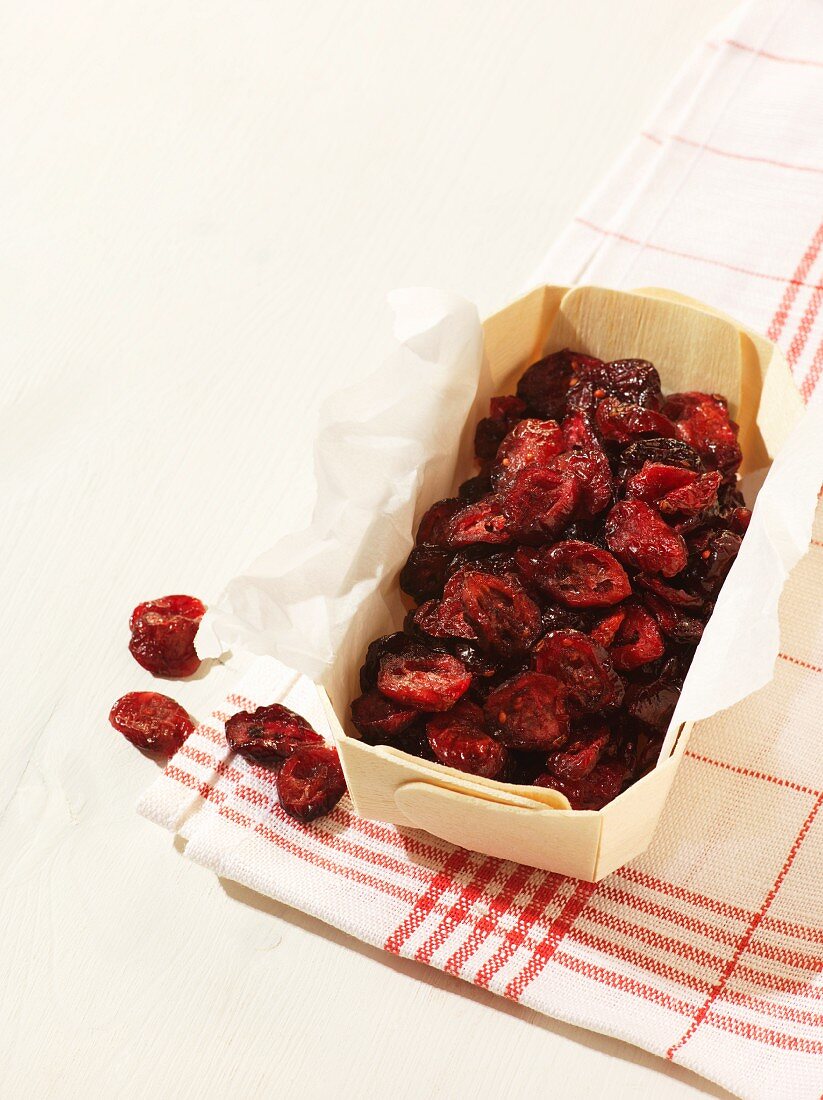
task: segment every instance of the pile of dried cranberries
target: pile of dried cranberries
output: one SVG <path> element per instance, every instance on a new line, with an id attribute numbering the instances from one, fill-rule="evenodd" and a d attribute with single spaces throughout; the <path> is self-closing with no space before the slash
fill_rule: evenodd
<path id="1" fill-rule="evenodd" d="M 362 694 L 352 704 L 352 721 L 366 743 L 386 744 L 479 776 L 552 788 L 565 794 L 574 809 L 599 809 L 654 765 L 694 650 L 751 517 L 735 484 L 742 455 L 724 397 L 696 392 L 663 395 L 657 369 L 648 361 L 633 359 L 605 362 L 564 349 L 531 365 L 520 380 L 516 396 L 493 397 L 489 415 L 478 423 L 474 443 L 480 472 L 460 486 L 456 496 L 433 504 L 421 519 L 414 547 L 400 575 L 400 586 L 415 602 L 400 631 L 371 643 L 360 674 Z"/>

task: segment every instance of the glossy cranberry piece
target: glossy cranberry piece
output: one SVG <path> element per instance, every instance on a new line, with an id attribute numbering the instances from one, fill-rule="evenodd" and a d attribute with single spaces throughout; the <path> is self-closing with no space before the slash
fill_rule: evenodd
<path id="1" fill-rule="evenodd" d="M 579 486 L 579 499 L 578 514 L 581 519 L 591 521 L 614 501 L 615 487 L 608 459 L 600 446 L 596 444 L 587 449 L 569 451 L 553 460 L 553 468 L 576 480 Z"/>
<path id="2" fill-rule="evenodd" d="M 506 681 L 488 695 L 485 706 L 486 723 L 488 728 L 496 733 L 502 743 L 512 748 L 529 749 L 550 749 L 562 743 L 568 737 L 569 727 L 568 694 L 566 687 L 555 677 L 535 672 L 523 672 Z"/>
<path id="3" fill-rule="evenodd" d="M 621 454 L 618 476 L 622 480 L 641 470 L 645 463 L 664 464 L 692 470 L 697 473 L 703 472 L 704 467 L 701 458 L 695 450 L 683 441 L 672 438 L 651 438 L 637 440 L 624 449 Z"/>
<path id="4" fill-rule="evenodd" d="M 377 680 L 378 690 L 384 695 L 405 707 L 422 710 L 441 711 L 449 709 L 465 692 L 471 684 L 471 676 L 460 661 L 447 653 L 431 651 L 422 646 L 402 654 L 388 654 L 381 659 Z"/>
<path id="5" fill-rule="evenodd" d="M 195 728 L 195 724 L 183 707 L 166 695 L 152 692 L 131 692 L 120 698 L 111 709 L 109 719 L 112 726 L 121 733 L 136 747 L 147 752 L 171 756 L 177 751 Z"/>
<path id="6" fill-rule="evenodd" d="M 465 504 L 451 517 L 445 537 L 445 545 L 456 549 L 477 543 L 500 544 L 510 540 L 500 503 L 495 496 L 488 496 L 474 502 Z"/>
<path id="7" fill-rule="evenodd" d="M 557 543 L 552 547 L 535 551 L 517 550 L 516 562 L 526 578 L 545 590 L 556 600 L 573 608 L 605 607 L 618 603 L 630 595 L 631 589 L 625 570 L 611 553 L 592 544 L 570 540 Z"/>
<path id="8" fill-rule="evenodd" d="M 140 665 L 154 675 L 166 678 L 180 678 L 190 676 L 197 671 L 201 663 L 194 648 L 194 640 L 206 607 L 199 599 L 185 595 L 171 595 L 139 604 L 132 613 L 130 620 L 131 639 L 128 648 Z"/>
<path id="9" fill-rule="evenodd" d="M 493 461 L 501 443 L 513 425 L 526 414 L 526 403 L 518 397 L 512 396 L 492 398 L 490 404 L 490 415 L 479 421 L 475 434 L 475 454 L 482 463 Z"/>
<path id="10" fill-rule="evenodd" d="M 413 549 L 399 576 L 401 590 L 412 596 L 418 602 L 438 596 L 442 591 L 448 568 L 452 555 L 449 550 L 428 546 L 418 546 Z"/>
<path id="11" fill-rule="evenodd" d="M 376 687 L 378 673 L 380 661 L 386 653 L 402 653 L 418 644 L 414 639 L 404 632 L 400 631 L 377 638 L 368 647 L 364 661 L 360 671 L 360 684 L 362 692 L 366 692 Z"/>
<path id="12" fill-rule="evenodd" d="M 421 546 L 426 545 L 445 546 L 451 517 L 463 506 L 463 502 L 456 498 L 448 498 L 435 503 L 425 512 L 420 521 L 416 537 L 416 545 Z"/>
<path id="13" fill-rule="evenodd" d="M 665 636 L 683 644 L 697 644 L 702 636 L 704 625 L 700 619 L 686 614 L 682 609 L 677 608 L 658 596 L 648 593 L 643 599 L 644 605 L 654 616 L 661 630 Z"/>
<path id="14" fill-rule="evenodd" d="M 460 701 L 451 711 L 431 717 L 427 724 L 428 740 L 436 758 L 445 765 L 462 771 L 492 779 L 500 777 L 505 771 L 508 759 L 507 750 L 486 732 L 483 711 L 479 706 L 467 701 Z"/>
<path id="15" fill-rule="evenodd" d="M 259 707 L 253 712 L 241 711 L 234 714 L 225 722 L 225 733 L 229 747 L 243 757 L 266 766 L 276 766 L 299 749 L 311 745 L 323 744 L 323 739 L 303 717 L 280 703 Z"/>
<path id="16" fill-rule="evenodd" d="M 546 357 L 531 365 L 520 379 L 517 388 L 517 393 L 539 417 L 558 419 L 564 414 L 570 384 L 582 366 L 600 364 L 598 360 L 565 349 Z"/>
<path id="17" fill-rule="evenodd" d="M 619 706 L 624 694 L 623 682 L 614 670 L 607 652 L 587 635 L 579 631 L 567 629 L 550 632 L 540 641 L 533 654 L 534 667 L 538 672 L 550 674 L 564 683 L 570 695 L 585 712 L 595 712 Z"/>
<path id="18" fill-rule="evenodd" d="M 600 763 L 585 777 L 579 780 L 566 780 L 547 773 L 540 776 L 534 781 L 536 785 L 554 789 L 565 795 L 573 810 L 600 810 L 619 794 L 625 780 L 627 772 L 625 765 L 618 761 L 605 761 Z"/>
<path id="19" fill-rule="evenodd" d="M 685 568 L 688 560 L 688 552 L 683 538 L 669 527 L 655 509 L 641 501 L 621 501 L 614 506 L 607 517 L 605 527 L 606 538 L 610 549 L 621 562 L 634 568 L 649 573 L 660 573 L 666 577 L 672 577 Z"/>
<path id="20" fill-rule="evenodd" d="M 418 712 L 415 708 L 404 706 L 382 695 L 375 690 L 365 692 L 351 703 L 352 721 L 364 740 L 371 744 L 378 744 L 394 738 L 412 724 L 418 716 Z"/>
<path id="21" fill-rule="evenodd" d="M 619 606 L 616 610 L 607 612 L 599 618 L 589 631 L 589 635 L 594 642 L 606 649 L 610 647 L 614 640 L 617 633 L 625 618 L 626 610 Z"/>
<path id="22" fill-rule="evenodd" d="M 665 404 L 665 413 L 676 422 L 676 436 L 695 449 L 708 468 L 715 469 L 728 476 L 738 469 L 742 460 L 742 454 L 737 440 L 738 426 L 730 419 L 726 400 L 719 395 L 692 392 L 670 395 Z"/>
<path id="23" fill-rule="evenodd" d="M 509 533 L 519 541 L 539 543 L 557 537 L 570 522 L 581 495 L 581 484 L 576 478 L 555 470 L 536 467 L 521 470 L 508 482 L 505 490 L 501 494 L 503 511 Z"/>
<path id="24" fill-rule="evenodd" d="M 599 403 L 595 412 L 595 426 L 604 438 L 620 444 L 626 444 L 643 436 L 672 437 L 676 435 L 675 426 L 662 414 L 640 406 L 622 402 L 615 398 L 606 398 Z"/>
<path id="25" fill-rule="evenodd" d="M 325 745 L 302 748 L 289 757 L 277 773 L 277 791 L 281 807 L 287 814 L 301 822 L 306 823 L 330 812 L 346 792 L 346 783 L 336 750 Z"/>
<path id="26" fill-rule="evenodd" d="M 528 650 L 540 634 L 542 623 L 540 608 L 529 597 L 521 584 L 513 577 L 499 577 L 488 573 L 466 571 L 463 577 L 461 597 L 464 617 L 475 632 L 479 646 L 486 652 L 505 660 Z"/>
<path id="27" fill-rule="evenodd" d="M 718 511 L 718 491 L 721 481 L 720 472 L 712 471 L 698 477 L 691 482 L 670 491 L 657 502 L 657 506 L 663 517 L 693 517 L 706 518 Z"/>
<path id="28" fill-rule="evenodd" d="M 576 736 L 561 750 L 548 754 L 545 762 L 550 773 L 558 778 L 574 782 L 584 778 L 592 772 L 603 754 L 610 740 L 609 728 L 603 722 L 595 721 L 590 728 Z"/>
<path id="29" fill-rule="evenodd" d="M 625 499 L 636 499 L 652 504 L 674 491 L 679 490 L 697 480 L 698 474 L 694 471 L 662 463 L 646 462 L 639 472 L 628 476 L 625 486 Z"/>
<path id="30" fill-rule="evenodd" d="M 627 604 L 625 617 L 618 631 L 609 653 L 614 667 L 622 671 L 631 671 L 656 660 L 663 655 L 665 648 L 662 636 L 654 617 L 638 603 Z"/>
<path id="31" fill-rule="evenodd" d="M 640 359 L 625 359 L 609 362 L 607 366 L 608 383 L 611 394 L 626 402 L 659 411 L 663 404 L 661 382 L 658 372 L 651 362 Z"/>
<path id="32" fill-rule="evenodd" d="M 534 467 L 546 467 L 552 459 L 563 451 L 564 447 L 563 433 L 559 425 L 553 420 L 524 419 L 518 422 L 501 443 L 491 472 L 492 484 L 498 489 L 506 486 L 519 471 Z"/>

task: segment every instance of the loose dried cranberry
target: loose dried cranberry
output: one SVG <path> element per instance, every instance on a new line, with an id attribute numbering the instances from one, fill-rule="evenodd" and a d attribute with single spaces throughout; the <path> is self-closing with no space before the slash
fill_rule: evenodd
<path id="1" fill-rule="evenodd" d="M 624 401 L 655 410 L 659 410 L 663 404 L 661 382 L 658 372 L 652 363 L 641 359 L 625 359 L 613 361 L 607 364 L 607 371 L 610 393 Z"/>
<path id="2" fill-rule="evenodd" d="M 447 582 L 443 600 L 427 600 L 415 611 L 410 613 L 415 633 L 436 639 L 463 638 L 470 640 L 476 639 L 476 633 L 466 620 L 462 609 L 462 599 L 448 594 L 449 584 Z"/>
<path id="3" fill-rule="evenodd" d="M 455 655 L 472 675 L 476 686 L 479 681 L 485 681 L 495 674 L 497 666 L 493 659 L 484 653 L 470 642 L 455 638 L 450 647 Z"/>
<path id="4" fill-rule="evenodd" d="M 715 532 L 708 532 L 704 540 L 692 550 L 697 553 L 697 564 L 693 571 L 703 590 L 712 595 L 716 595 L 737 555 L 742 541 L 740 536 L 729 530 L 722 530 Z"/>
<path id="5" fill-rule="evenodd" d="M 665 600 L 673 606 L 688 609 L 699 610 L 704 606 L 706 597 L 702 592 L 695 593 L 666 583 L 661 577 L 654 575 L 638 574 L 635 578 L 635 583 Z"/>
<path id="6" fill-rule="evenodd" d="M 605 650 L 584 633 L 568 629 L 550 632 L 540 642 L 534 651 L 533 659 L 535 668 L 538 672 L 551 674 L 565 684 L 570 695 L 584 711 L 594 712 L 619 706 L 624 694 L 623 682 L 615 672 Z"/>
<path id="7" fill-rule="evenodd" d="M 618 603 L 630 595 L 631 590 L 628 578 L 621 565 L 609 552 L 584 542 L 564 541 L 546 549 L 528 551 L 522 548 L 517 551 L 516 560 L 519 568 L 528 579 L 549 593 L 554 599 L 576 608 L 609 606 Z"/>
<path id="8" fill-rule="evenodd" d="M 392 738 L 389 743 L 392 747 L 409 754 L 435 763 L 436 758 L 431 748 L 426 731 L 426 722 L 424 716 Z"/>
<path id="9" fill-rule="evenodd" d="M 652 573 L 661 573 L 666 577 L 672 577 L 685 568 L 688 560 L 688 552 L 683 538 L 671 529 L 651 506 L 641 501 L 621 501 L 614 506 L 606 519 L 605 530 L 608 545 L 617 558 L 625 564 L 642 571 Z"/>
<path id="10" fill-rule="evenodd" d="M 480 572 L 468 572 L 464 574 L 462 588 L 462 604 L 464 617 L 474 630 L 481 648 L 503 659 L 507 659 L 528 649 L 539 636 L 542 623 L 540 609 L 528 596 L 520 583 L 513 577 L 500 577 Z"/>
<path id="11" fill-rule="evenodd" d="M 174 700 L 162 694 L 151 692 L 131 692 L 120 698 L 111 709 L 109 719 L 112 726 L 126 737 L 136 747 L 145 751 L 169 756 L 175 754 L 196 727 L 187 712 Z"/>
<path id="12" fill-rule="evenodd" d="M 416 644 L 413 638 L 402 631 L 379 637 L 369 645 L 360 673 L 360 683 L 361 691 L 365 692 L 373 689 L 376 685 L 380 659 L 387 653 L 403 653 Z"/>
<path id="13" fill-rule="evenodd" d="M 535 672 L 523 672 L 506 681 L 488 695 L 484 709 L 488 728 L 496 731 L 501 742 L 509 747 L 527 749 L 550 749 L 562 743 L 568 735 L 569 719 L 566 687 L 555 677 Z"/>
<path id="14" fill-rule="evenodd" d="M 562 779 L 550 774 L 541 775 L 533 782 L 537 785 L 553 789 L 565 795 L 573 810 L 599 810 L 615 798 L 622 788 L 627 772 L 626 766 L 617 760 L 599 763 L 588 776 L 576 781 Z"/>
<path id="15" fill-rule="evenodd" d="M 465 481 L 459 486 L 458 493 L 459 499 L 465 502 L 474 503 L 491 493 L 492 487 L 490 478 L 482 476 L 475 476 Z"/>
<path id="16" fill-rule="evenodd" d="M 592 365 L 601 362 L 597 360 L 565 349 L 546 357 L 530 366 L 521 378 L 517 387 L 517 393 L 538 416 L 557 419 L 563 415 L 570 384 L 577 371 L 587 364 Z"/>
<path id="17" fill-rule="evenodd" d="M 680 609 L 676 608 L 659 597 L 648 592 L 643 599 L 644 605 L 651 611 L 664 635 L 678 642 L 686 644 L 696 644 L 702 636 L 704 625 L 700 619 L 687 615 Z"/>
<path id="18" fill-rule="evenodd" d="M 661 437 L 674 437 L 676 427 L 662 414 L 641 406 L 621 402 L 615 398 L 606 398 L 598 404 L 595 414 L 595 423 L 598 430 L 604 438 L 620 444 L 629 443 L 644 435 L 651 435 Z"/>
<path id="19" fill-rule="evenodd" d="M 514 423 L 525 415 L 526 403 L 516 396 L 492 398 L 490 404 L 490 415 L 478 422 L 475 434 L 475 453 L 480 462 L 489 462 L 493 460 L 501 443 Z"/>
<path id="20" fill-rule="evenodd" d="M 565 448 L 562 430 L 554 420 L 525 419 L 518 422 L 501 443 L 491 473 L 491 479 L 494 486 L 499 489 L 507 486 L 518 472 L 531 467 L 544 467 Z"/>
<path id="21" fill-rule="evenodd" d="M 384 695 L 404 706 L 424 710 L 440 711 L 449 709 L 467 690 L 471 682 L 471 677 L 461 662 L 449 654 L 431 651 L 422 646 L 402 654 L 387 654 L 381 659 L 377 681 L 378 690 Z"/>
<path id="22" fill-rule="evenodd" d="M 330 812 L 346 791 L 346 783 L 336 750 L 326 746 L 314 746 L 301 749 L 289 757 L 277 773 L 277 792 L 282 809 L 296 820 L 306 823 Z"/>
<path id="23" fill-rule="evenodd" d="M 442 546 L 447 545 L 446 540 L 451 519 L 458 510 L 463 506 L 463 502 L 454 497 L 435 502 L 424 514 L 420 521 L 415 541 L 417 546 L 426 545 Z"/>
<path id="24" fill-rule="evenodd" d="M 751 510 L 745 507 L 737 507 L 723 514 L 722 518 L 729 530 L 738 535 L 743 536 L 748 529 L 751 520 L 752 514 Z"/>
<path id="25" fill-rule="evenodd" d="M 626 611 L 622 608 L 617 608 L 617 610 L 609 612 L 602 616 L 589 631 L 589 635 L 594 642 L 606 649 L 610 647 L 617 633 L 625 618 Z"/>
<path id="26" fill-rule="evenodd" d="M 546 759 L 546 765 L 550 773 L 558 778 L 574 782 L 584 778 L 591 773 L 599 761 L 610 739 L 609 729 L 603 722 L 595 721 L 590 728 L 574 735 L 571 742 L 561 750 L 549 754 Z"/>
<path id="27" fill-rule="evenodd" d="M 499 502 L 496 497 L 490 496 L 462 506 L 451 518 L 445 538 L 445 545 L 455 548 L 463 547 L 476 543 L 500 544 L 508 541 L 509 537 L 504 516 Z"/>
<path id="28" fill-rule="evenodd" d="M 353 701 L 351 705 L 352 721 L 365 742 L 372 744 L 378 744 L 395 737 L 414 722 L 419 712 L 414 708 L 401 705 L 385 697 L 375 690 L 369 690 Z"/>
<path id="29" fill-rule="evenodd" d="M 132 613 L 130 620 L 131 639 L 128 648 L 140 665 L 154 675 L 169 678 L 180 678 L 193 675 L 201 664 L 194 647 L 194 639 L 206 608 L 198 598 L 184 595 L 173 595 L 139 604 Z"/>
<path id="30" fill-rule="evenodd" d="M 722 477 L 716 470 L 700 476 L 695 480 L 671 491 L 658 501 L 657 506 L 662 515 L 667 516 L 699 517 L 704 518 L 718 511 L 718 491 Z"/>
<path id="31" fill-rule="evenodd" d="M 625 618 L 619 629 L 609 653 L 615 668 L 624 671 L 630 671 L 653 661 L 662 656 L 665 650 L 662 636 L 654 618 L 640 604 L 632 603 L 627 605 Z"/>
<path id="32" fill-rule="evenodd" d="M 259 707 L 253 712 L 241 711 L 234 714 L 225 723 L 226 739 L 230 748 L 245 758 L 264 765 L 277 765 L 299 749 L 311 745 L 323 744 L 323 739 L 303 717 L 280 703 Z"/>
<path id="33" fill-rule="evenodd" d="M 703 472 L 703 465 L 699 455 L 693 448 L 680 440 L 671 438 L 655 439 L 639 439 L 622 450 L 618 475 L 623 481 L 632 474 L 639 472 L 646 462 L 680 467 L 698 472 Z"/>
<path id="34" fill-rule="evenodd" d="M 635 499 L 652 504 L 669 494 L 696 481 L 698 476 L 695 471 L 660 463 L 646 462 L 640 471 L 627 477 L 625 487 L 625 499 Z"/>
<path id="35" fill-rule="evenodd" d="M 676 422 L 676 436 L 695 449 L 708 467 L 729 476 L 737 470 L 742 460 L 742 454 L 737 440 L 738 426 L 730 419 L 726 400 L 718 394 L 692 393 L 672 394 L 665 403 L 665 413 Z"/>
<path id="36" fill-rule="evenodd" d="M 451 551 L 429 546 L 418 546 L 413 548 L 405 565 L 399 575 L 400 588 L 419 602 L 437 596 L 441 593 L 451 558 Z"/>
<path id="37" fill-rule="evenodd" d="M 591 520 L 614 501 L 614 484 L 608 459 L 599 444 L 594 444 L 590 449 L 570 451 L 557 457 L 552 464 L 554 468 L 573 478 L 578 482 L 580 503 L 578 511 L 582 519 Z"/>
<path id="38" fill-rule="evenodd" d="M 482 708 L 470 702 L 462 701 L 450 711 L 435 716 L 427 722 L 427 732 L 430 745 L 437 759 L 446 766 L 491 779 L 499 777 L 505 771 L 508 755 L 507 750 L 486 732 Z"/>
<path id="39" fill-rule="evenodd" d="M 630 685 L 626 695 L 625 703 L 627 712 L 632 718 L 653 730 L 660 733 L 666 733 L 682 687 L 683 679 L 675 660 L 669 660 L 658 677 L 648 683 Z"/>
<path id="40" fill-rule="evenodd" d="M 541 542 L 557 536 L 566 526 L 572 517 L 581 494 L 580 485 L 576 478 L 564 475 L 555 470 L 536 468 L 521 469 L 507 484 L 507 488 L 502 494 L 502 509 L 510 534 L 521 541 L 530 542 Z"/>

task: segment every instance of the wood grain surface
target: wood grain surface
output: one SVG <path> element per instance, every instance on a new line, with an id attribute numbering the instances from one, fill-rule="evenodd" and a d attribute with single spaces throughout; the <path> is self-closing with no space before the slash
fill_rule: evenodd
<path id="1" fill-rule="evenodd" d="M 317 404 L 326 394 L 373 369 L 388 344 L 385 292 L 398 285 L 440 285 L 465 293 L 486 314 L 516 295 L 579 203 L 638 129 L 687 54 L 731 8 L 730 0 L 523 0 L 358 0 L 122 1 L 19 4 L 0 2 L 3 246 L 0 261 L 0 482 L 3 703 L 0 724 L 0 1096 L 16 1097 L 516 1097 L 558 1093 L 567 1099 L 724 1095 L 691 1075 L 625 1045 L 549 1021 L 427 968 L 388 957 L 187 863 L 164 833 L 135 816 L 133 802 L 157 770 L 107 726 L 108 707 L 122 693 L 151 685 L 126 651 L 128 612 L 141 599 L 181 590 L 210 599 L 250 558 L 307 518 L 312 496 L 311 448 Z M 172 692 L 197 715 L 225 684 L 226 670 L 219 667 Z"/>

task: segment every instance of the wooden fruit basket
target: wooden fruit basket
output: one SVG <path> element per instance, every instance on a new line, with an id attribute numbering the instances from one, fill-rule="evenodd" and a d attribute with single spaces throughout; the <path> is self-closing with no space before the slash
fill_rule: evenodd
<path id="1" fill-rule="evenodd" d="M 600 811 L 572 811 L 563 795 L 545 788 L 515 785 L 475 777 L 385 746 L 372 747 L 360 741 L 349 720 L 349 703 L 357 693 L 357 657 L 339 662 L 322 693 L 356 812 L 365 818 L 421 829 L 466 848 L 589 881 L 597 881 L 643 851 L 649 844 L 689 738 L 691 722 L 669 729 L 657 767 Z M 565 346 L 606 360 L 635 357 L 653 361 L 660 374 L 665 392 L 700 390 L 726 395 L 732 417 L 739 422 L 744 474 L 769 465 L 803 408 L 785 361 L 776 346 L 704 304 L 656 287 L 627 293 L 592 287 L 569 288 L 548 286 L 535 290 L 488 319 L 484 325 L 485 350 L 493 393 L 512 393 L 521 374 L 534 361 Z M 366 610 L 356 633 L 370 639 L 385 631 L 385 621 Z M 466 438 L 466 425 L 458 425 L 454 436 Z M 455 483 L 472 472 L 457 468 Z M 432 501 L 419 501 L 418 516 Z"/>

